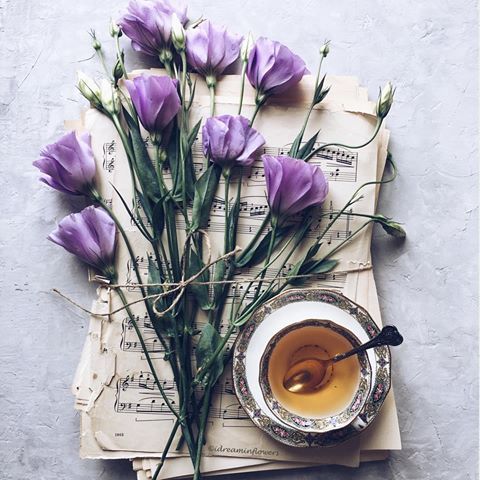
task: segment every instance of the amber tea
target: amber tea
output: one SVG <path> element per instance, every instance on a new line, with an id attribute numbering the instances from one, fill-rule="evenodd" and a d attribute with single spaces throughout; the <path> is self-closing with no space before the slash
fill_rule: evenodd
<path id="1" fill-rule="evenodd" d="M 271 354 L 268 367 L 268 378 L 273 395 L 280 404 L 289 411 L 300 416 L 311 418 L 320 418 L 335 415 L 346 409 L 352 400 L 358 388 L 360 379 L 360 364 L 356 356 L 347 359 L 329 367 L 322 387 L 316 391 L 307 393 L 294 393 L 287 390 L 283 384 L 284 377 L 290 366 L 299 361 L 308 358 L 314 358 L 327 359 L 351 349 L 354 345 L 338 332 L 326 326 L 315 325 L 302 327 L 289 332 L 280 339 Z"/>

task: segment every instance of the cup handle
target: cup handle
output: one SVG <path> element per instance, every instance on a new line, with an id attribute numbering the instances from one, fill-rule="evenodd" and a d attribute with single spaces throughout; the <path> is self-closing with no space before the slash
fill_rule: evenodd
<path id="1" fill-rule="evenodd" d="M 360 432 L 364 430 L 367 426 L 367 423 L 358 416 L 352 421 L 351 425 L 356 431 Z"/>

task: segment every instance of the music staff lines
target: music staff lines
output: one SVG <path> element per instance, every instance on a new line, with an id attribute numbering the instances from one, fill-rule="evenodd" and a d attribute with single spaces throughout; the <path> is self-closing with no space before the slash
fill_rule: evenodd
<path id="1" fill-rule="evenodd" d="M 318 165 L 324 172 L 330 181 L 349 182 L 357 182 L 358 153 L 338 148 L 328 148 L 315 154 L 310 161 L 311 164 Z M 288 155 L 290 146 L 279 147 L 267 146 L 259 150 L 257 155 L 257 159 L 252 167 L 243 170 L 242 175 L 248 185 L 253 185 L 266 182 L 262 163 L 260 159 L 262 154 L 273 155 Z M 198 178 L 205 170 L 205 158 L 203 154 L 203 148 L 201 140 L 197 139 L 192 146 L 193 166 L 195 174 Z M 163 171 L 165 180 L 171 181 L 172 177 L 168 165 L 164 166 Z M 240 176 L 239 172 L 236 172 L 233 177 L 233 181 Z M 314 148 L 320 147 L 321 143 L 315 143 Z M 222 177 L 220 183 L 224 182 Z"/>
<path id="2" fill-rule="evenodd" d="M 168 405 L 166 404 L 153 380 L 148 373 L 141 372 L 136 378 L 134 375 L 121 378 L 117 381 L 116 398 L 114 407 L 116 412 L 120 413 L 147 414 L 166 416 L 168 417 L 173 415 Z M 231 379 L 227 379 L 214 388 L 214 393 L 218 395 L 217 403 L 211 407 L 209 418 L 216 418 L 224 420 L 248 420 L 248 417 L 235 396 Z M 172 380 L 161 379 L 160 382 L 165 393 L 169 399 L 172 407 L 178 414 L 178 406 L 176 402 L 177 388 L 175 382 Z M 203 388 L 197 388 L 196 393 L 201 394 Z"/>

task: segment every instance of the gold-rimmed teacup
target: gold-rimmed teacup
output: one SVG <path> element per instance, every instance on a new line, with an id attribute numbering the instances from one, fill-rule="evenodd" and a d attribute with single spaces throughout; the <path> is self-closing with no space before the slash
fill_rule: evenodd
<path id="1" fill-rule="evenodd" d="M 307 358 L 319 358 L 325 360 L 360 345 L 360 341 L 350 330 L 330 320 L 318 319 L 307 319 L 292 324 L 281 330 L 271 338 L 261 358 L 259 374 L 259 381 L 264 399 L 271 412 L 284 423 L 298 430 L 315 433 L 324 433 L 343 428 L 349 425 L 358 430 L 363 429 L 362 422 L 357 418 L 369 395 L 372 381 L 372 370 L 368 356 L 365 352 L 349 358 L 329 367 L 326 373 L 326 377 L 319 389 L 308 393 L 294 393 L 287 390 L 283 384 L 285 374 L 292 364 Z"/>

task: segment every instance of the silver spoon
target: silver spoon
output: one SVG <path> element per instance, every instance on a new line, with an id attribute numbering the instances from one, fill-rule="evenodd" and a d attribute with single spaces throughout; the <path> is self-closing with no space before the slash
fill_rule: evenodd
<path id="1" fill-rule="evenodd" d="M 323 386 L 323 381 L 326 375 L 327 369 L 333 364 L 371 348 L 386 345 L 395 346 L 399 345 L 403 342 L 403 338 L 395 326 L 385 326 L 380 333 L 369 341 L 344 353 L 338 354 L 329 359 L 311 358 L 302 359 L 290 366 L 284 377 L 283 384 L 284 388 L 293 393 L 311 393 L 316 391 Z"/>

